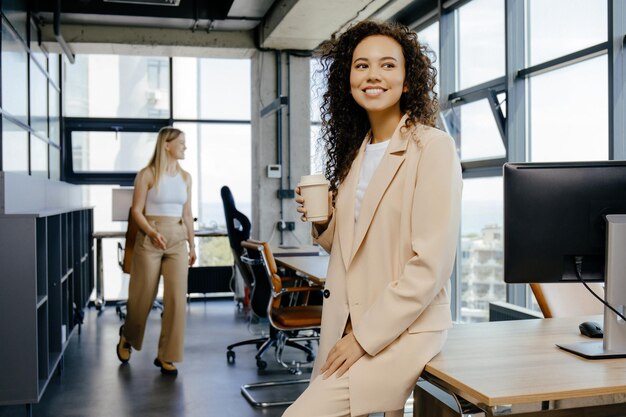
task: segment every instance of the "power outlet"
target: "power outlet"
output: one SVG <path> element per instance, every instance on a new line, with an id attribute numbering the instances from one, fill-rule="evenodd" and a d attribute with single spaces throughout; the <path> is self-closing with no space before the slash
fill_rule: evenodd
<path id="1" fill-rule="evenodd" d="M 289 222 L 291 221 L 286 222 L 282 222 L 280 221 L 278 222 L 277 223 L 277 229 L 280 231 L 291 231 L 295 230 L 295 222 Z"/>

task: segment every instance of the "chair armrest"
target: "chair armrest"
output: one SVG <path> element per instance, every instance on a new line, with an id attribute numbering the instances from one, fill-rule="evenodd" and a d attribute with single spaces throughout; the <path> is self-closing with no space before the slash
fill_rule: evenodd
<path id="1" fill-rule="evenodd" d="M 272 298 L 276 299 L 287 293 L 299 293 L 304 292 L 319 291 L 323 290 L 323 287 L 319 286 L 313 286 L 309 287 L 290 287 L 284 288 L 279 292 L 278 293 L 274 292 L 272 294 Z"/>
<path id="2" fill-rule="evenodd" d="M 300 280 L 304 279 L 300 277 L 286 276 L 280 276 L 281 281 L 286 282 L 291 282 L 299 280 Z"/>

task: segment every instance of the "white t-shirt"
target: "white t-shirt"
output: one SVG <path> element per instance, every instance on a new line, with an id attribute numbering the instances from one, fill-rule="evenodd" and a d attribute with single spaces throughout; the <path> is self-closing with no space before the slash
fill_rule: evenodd
<path id="1" fill-rule="evenodd" d="M 362 201 L 370 181 L 374 174 L 387 149 L 390 140 L 384 140 L 386 141 L 366 145 L 365 154 L 362 162 L 358 185 L 356 190 L 355 211 L 355 224 L 358 220 Z"/>

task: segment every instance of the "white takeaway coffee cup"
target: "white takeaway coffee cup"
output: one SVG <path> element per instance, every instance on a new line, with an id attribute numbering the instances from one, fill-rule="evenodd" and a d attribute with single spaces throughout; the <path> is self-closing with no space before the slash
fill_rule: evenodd
<path id="1" fill-rule="evenodd" d="M 311 222 L 328 220 L 328 212 L 329 208 L 328 199 L 329 182 L 323 174 L 316 174 L 302 176 L 298 185 L 300 188 L 300 193 L 304 200 L 304 204 L 303 205 L 307 212 L 306 215 L 306 220 Z"/>

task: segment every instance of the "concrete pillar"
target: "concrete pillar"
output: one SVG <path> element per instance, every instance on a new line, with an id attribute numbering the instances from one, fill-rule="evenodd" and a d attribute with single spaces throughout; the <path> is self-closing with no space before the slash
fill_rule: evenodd
<path id="1" fill-rule="evenodd" d="M 270 240 L 273 245 L 281 244 L 281 237 L 276 225 L 280 220 L 296 222 L 296 228 L 294 233 L 284 231 L 282 243 L 287 245 L 306 244 L 310 243 L 310 224 L 300 222 L 293 199 L 283 199 L 281 216 L 281 202 L 277 193 L 279 189 L 294 189 L 301 175 L 308 174 L 310 165 L 310 115 L 309 58 L 289 56 L 285 53 L 281 54 L 282 80 L 282 92 L 277 92 L 276 68 L 276 52 L 259 52 L 252 57 L 252 113 L 251 117 L 252 157 L 252 237 L 264 240 Z M 267 165 L 277 163 L 277 112 L 261 119 L 259 112 L 282 94 L 289 97 L 289 106 L 282 109 L 282 179 L 267 178 Z"/>

